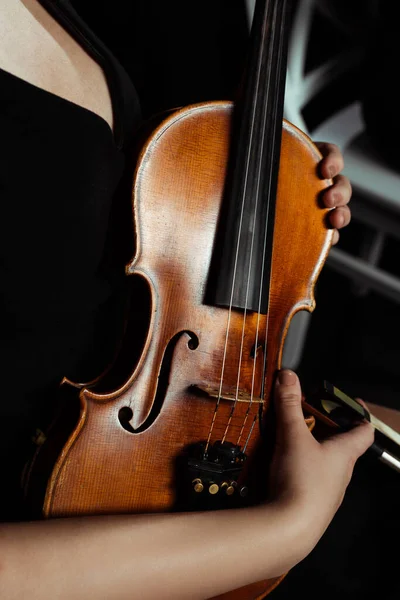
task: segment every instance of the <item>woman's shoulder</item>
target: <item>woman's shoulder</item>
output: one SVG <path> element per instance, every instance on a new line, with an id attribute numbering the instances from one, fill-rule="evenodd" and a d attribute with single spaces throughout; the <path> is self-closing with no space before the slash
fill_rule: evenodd
<path id="1" fill-rule="evenodd" d="M 103 37 L 101 31 L 96 25 L 96 20 L 89 18 L 94 9 L 88 10 L 82 2 L 66 0 L 39 0 L 42 5 L 73 35 L 78 37 L 80 42 L 87 50 L 106 63 L 111 70 L 119 102 L 119 110 L 122 117 L 124 133 L 124 145 L 128 147 L 142 121 L 142 116 L 139 98 L 134 82 L 131 76 L 114 51 Z"/>

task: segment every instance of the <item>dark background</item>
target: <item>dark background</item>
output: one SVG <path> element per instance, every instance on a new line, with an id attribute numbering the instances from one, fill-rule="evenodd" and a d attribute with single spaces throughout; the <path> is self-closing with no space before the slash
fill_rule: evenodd
<path id="1" fill-rule="evenodd" d="M 169 108 L 206 100 L 234 99 L 244 64 L 248 35 L 244 3 L 240 0 L 205 0 L 201 2 L 145 0 L 99 0 L 94 6 L 86 0 L 72 0 L 77 10 L 120 60 L 130 75 L 139 93 L 145 118 Z M 327 532 L 310 556 L 291 572 L 285 580 L 271 595 L 272 600 L 306 594 L 308 598 L 372 599 L 399 600 L 400 592 L 397 576 L 397 541 L 399 537 L 399 475 L 366 457 L 359 461 L 344 501 Z M 349 393 L 379 404 L 400 409 L 398 377 L 400 326 L 398 305 L 373 293 L 361 297 L 356 295 L 351 281 L 325 267 L 320 276 L 316 291 L 317 305 L 298 372 L 304 385 L 326 378 Z M 367 128 L 375 147 L 395 165 L 399 165 L 396 76 L 399 59 L 396 3 L 336 1 L 337 17 L 353 31 L 358 28 L 361 40 L 368 45 L 367 59 L 358 77 L 346 82 L 326 100 L 326 107 L 332 102 L 341 103 L 354 96 L 363 100 Z M 349 39 L 319 23 L 315 27 L 310 62 L 332 51 Z M 357 253 L 367 230 L 353 221 L 343 232 L 338 246 Z M 382 260 L 386 269 L 400 275 L 398 242 L 389 239 Z M 311 120 L 319 118 L 318 107 L 313 106 L 308 116 Z M 371 22 L 365 10 L 371 7 L 377 11 Z"/>

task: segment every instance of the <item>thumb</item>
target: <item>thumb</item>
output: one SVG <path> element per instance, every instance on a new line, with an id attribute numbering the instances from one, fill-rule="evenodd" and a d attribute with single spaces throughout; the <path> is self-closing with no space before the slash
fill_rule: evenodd
<path id="1" fill-rule="evenodd" d="M 277 422 L 277 429 L 279 433 L 291 436 L 308 431 L 304 418 L 302 407 L 302 396 L 300 384 L 298 377 L 293 371 L 287 370 L 281 370 L 278 375 L 274 392 L 274 398 L 276 410 Z"/>

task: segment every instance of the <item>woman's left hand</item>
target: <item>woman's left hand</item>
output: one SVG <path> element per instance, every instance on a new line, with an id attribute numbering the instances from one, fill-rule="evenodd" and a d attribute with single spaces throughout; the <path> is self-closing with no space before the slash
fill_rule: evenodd
<path id="1" fill-rule="evenodd" d="M 333 208 L 329 215 L 330 223 L 335 229 L 333 240 L 333 244 L 337 243 L 339 239 L 339 234 L 338 230 L 348 225 L 351 218 L 351 213 L 348 205 L 351 199 L 352 189 L 349 179 L 340 173 L 344 167 L 344 162 L 342 154 L 339 148 L 335 144 L 324 142 L 314 142 L 323 156 L 320 165 L 320 173 L 322 177 L 333 180 L 333 184 L 324 192 L 323 197 L 324 205 L 328 208 Z"/>

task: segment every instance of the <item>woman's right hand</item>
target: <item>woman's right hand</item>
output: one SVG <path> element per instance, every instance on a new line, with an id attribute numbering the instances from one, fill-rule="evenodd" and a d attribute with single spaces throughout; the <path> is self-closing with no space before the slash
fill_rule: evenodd
<path id="1" fill-rule="evenodd" d="M 317 441 L 306 425 L 302 409 L 302 395 L 298 376 L 291 371 L 281 370 L 278 376 L 274 392 L 276 412 L 276 443 L 270 470 L 270 480 L 271 502 L 285 509 L 292 515 L 296 514 L 301 523 L 301 541 L 304 545 L 305 556 L 315 546 L 333 518 L 342 501 L 353 472 L 356 461 L 374 442 L 374 429 L 369 423 L 363 422 L 347 432 L 334 435 L 321 442 Z"/>

